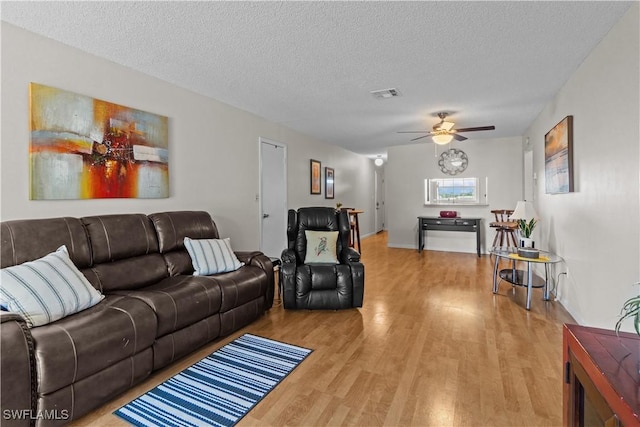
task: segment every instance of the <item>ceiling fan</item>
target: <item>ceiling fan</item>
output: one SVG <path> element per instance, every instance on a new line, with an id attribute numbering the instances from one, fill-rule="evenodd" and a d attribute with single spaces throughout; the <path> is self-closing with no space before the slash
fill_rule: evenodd
<path id="1" fill-rule="evenodd" d="M 468 132 L 490 130 L 494 130 L 496 126 L 469 127 L 471 128 L 452 129 L 456 123 L 450 122 L 445 120 L 448 115 L 446 112 L 441 112 L 437 114 L 441 121 L 434 125 L 432 131 L 400 131 L 397 133 L 425 133 L 427 134 L 410 140 L 414 141 L 431 136 L 434 142 L 437 144 L 443 145 L 449 143 L 453 139 L 460 141 L 468 139 L 459 133 Z"/>

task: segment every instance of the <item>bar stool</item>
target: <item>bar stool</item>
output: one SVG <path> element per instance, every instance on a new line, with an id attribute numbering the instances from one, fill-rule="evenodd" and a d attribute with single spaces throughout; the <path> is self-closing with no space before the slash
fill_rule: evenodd
<path id="1" fill-rule="evenodd" d="M 500 247 L 503 247 L 505 242 L 507 247 L 517 247 L 518 245 L 515 233 L 518 228 L 517 222 L 509 220 L 509 216 L 513 213 L 513 210 L 491 210 L 495 217 L 495 221 L 489 223 L 490 227 L 496 229 L 496 233 L 491 247 L 495 247 L 498 242 Z"/>

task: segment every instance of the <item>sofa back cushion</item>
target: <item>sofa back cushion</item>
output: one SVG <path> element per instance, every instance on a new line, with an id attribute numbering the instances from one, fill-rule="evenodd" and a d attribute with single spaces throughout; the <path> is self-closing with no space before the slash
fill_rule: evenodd
<path id="1" fill-rule="evenodd" d="M 91 255 L 90 246 L 86 232 L 80 220 L 76 218 L 66 217 L 59 218 L 15 220 L 2 222 L 0 228 L 0 262 L 2 268 L 20 264 L 38 259 L 57 250 L 62 245 L 66 246 L 71 260 L 80 270 L 91 266 Z"/>
<path id="2" fill-rule="evenodd" d="M 98 283 L 99 288 L 105 292 L 129 289 L 135 289 L 153 284 L 169 276 L 163 257 L 158 252 L 158 240 L 153 226 L 149 218 L 143 214 L 118 214 L 86 217 L 80 218 L 88 233 L 92 253 L 93 265 L 91 269 L 93 276 L 87 274 L 90 281 Z"/>
<path id="3" fill-rule="evenodd" d="M 215 223 L 207 211 L 174 211 L 172 212 L 166 212 L 156 213 L 149 215 L 158 236 L 159 250 L 164 256 L 170 275 L 172 276 L 180 274 L 192 274 L 194 270 L 192 264 L 191 259 L 184 245 L 184 238 L 188 237 L 192 239 L 219 239 L 219 234 Z"/>

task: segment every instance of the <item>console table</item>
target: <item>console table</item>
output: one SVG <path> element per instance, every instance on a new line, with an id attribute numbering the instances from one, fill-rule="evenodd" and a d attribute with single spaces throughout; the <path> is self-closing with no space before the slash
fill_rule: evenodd
<path id="1" fill-rule="evenodd" d="M 427 230 L 451 231 L 470 232 L 475 232 L 476 236 L 477 256 L 481 256 L 481 218 L 453 218 L 431 217 L 418 217 L 418 252 L 420 252 L 424 249 L 425 239 L 424 232 Z"/>

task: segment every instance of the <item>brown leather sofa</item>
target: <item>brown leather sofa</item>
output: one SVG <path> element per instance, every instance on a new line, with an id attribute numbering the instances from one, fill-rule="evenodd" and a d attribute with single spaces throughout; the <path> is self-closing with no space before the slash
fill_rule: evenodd
<path id="1" fill-rule="evenodd" d="M 73 261 L 93 286 L 106 296 L 98 305 L 48 324 L 29 329 L 21 317 L 14 313 L 0 312 L 1 390 L 1 425 L 62 425 L 91 411 L 140 382 L 153 372 L 192 352 L 206 343 L 234 332 L 261 316 L 273 304 L 273 268 L 270 259 L 260 252 L 236 252 L 237 258 L 246 264 L 236 271 L 209 276 L 194 276 L 190 258 L 183 244 L 184 237 L 195 239 L 219 238 L 217 227 L 207 212 L 180 211 L 150 214 L 131 214 L 6 221 L 1 223 L 1 268 L 40 258 L 65 244 Z"/>

